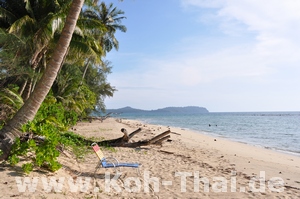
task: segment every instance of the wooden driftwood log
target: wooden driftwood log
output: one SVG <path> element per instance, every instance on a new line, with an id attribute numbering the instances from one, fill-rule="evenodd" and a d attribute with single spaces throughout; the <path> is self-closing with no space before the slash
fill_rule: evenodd
<path id="1" fill-rule="evenodd" d="M 113 114 L 111 112 L 109 113 L 104 116 L 94 117 L 96 116 L 90 116 L 83 119 L 87 119 L 90 123 L 94 120 L 100 120 L 101 122 L 109 117 L 111 116 L 109 115 Z"/>
<path id="2" fill-rule="evenodd" d="M 131 133 L 129 135 L 126 129 L 122 128 L 121 130 L 124 134 L 123 137 L 111 140 L 106 140 L 99 143 L 100 145 L 102 144 L 111 146 L 116 147 L 137 147 L 149 145 L 155 144 L 153 145 L 161 145 L 163 141 L 164 141 L 170 138 L 170 135 L 167 135 L 171 133 L 170 129 L 154 137 L 153 138 L 135 142 L 130 142 L 131 138 L 135 135 L 141 132 L 142 130 L 143 129 L 139 128 Z"/>

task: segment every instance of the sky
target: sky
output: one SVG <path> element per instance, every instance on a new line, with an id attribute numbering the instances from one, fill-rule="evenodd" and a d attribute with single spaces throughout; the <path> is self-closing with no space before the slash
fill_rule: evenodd
<path id="1" fill-rule="evenodd" d="M 115 35 L 120 45 L 118 50 L 113 50 L 107 54 L 106 59 L 112 62 L 112 73 L 108 75 L 108 82 L 117 89 L 113 97 L 105 99 L 106 108 L 121 108 L 127 106 L 141 109 L 150 110 L 172 106 L 178 107 L 189 106 L 198 106 L 207 108 L 211 112 L 277 111 L 300 111 L 300 0 L 125 0 L 121 2 L 117 0 L 104 0 L 108 3 L 112 2 L 117 8 L 123 10 L 126 18 L 121 23 L 127 27 L 127 33 L 117 32 Z"/>

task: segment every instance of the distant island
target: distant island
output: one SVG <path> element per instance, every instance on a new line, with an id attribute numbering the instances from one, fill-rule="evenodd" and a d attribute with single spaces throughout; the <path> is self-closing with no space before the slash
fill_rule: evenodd
<path id="1" fill-rule="evenodd" d="M 146 110 L 138 109 L 127 106 L 127 107 L 116 109 L 108 109 L 107 108 L 106 113 L 114 113 L 118 114 L 125 113 L 182 113 L 187 114 L 204 113 L 209 113 L 209 112 L 206 108 L 202 107 L 195 106 L 177 107 L 169 107 L 153 110 Z"/>

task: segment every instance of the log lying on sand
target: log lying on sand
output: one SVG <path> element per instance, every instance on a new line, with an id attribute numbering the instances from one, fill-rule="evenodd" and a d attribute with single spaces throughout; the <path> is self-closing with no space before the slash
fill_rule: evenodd
<path id="1" fill-rule="evenodd" d="M 104 116 L 96 117 L 90 116 L 83 119 L 87 119 L 90 123 L 94 120 L 100 120 L 101 122 L 109 117 L 111 117 L 109 116 L 113 113 L 111 112 L 107 114 Z"/>
<path id="2" fill-rule="evenodd" d="M 140 128 L 138 129 L 129 134 L 128 133 L 126 129 L 122 128 L 121 130 L 124 134 L 123 137 L 111 140 L 107 140 L 97 143 L 101 145 L 106 145 L 116 147 L 137 147 L 151 145 L 161 145 L 163 141 L 164 141 L 170 138 L 170 135 L 167 135 L 171 133 L 171 132 L 172 131 L 168 130 L 150 139 L 148 139 L 136 142 L 130 142 L 130 139 L 135 135 L 141 132 L 143 130 Z"/>

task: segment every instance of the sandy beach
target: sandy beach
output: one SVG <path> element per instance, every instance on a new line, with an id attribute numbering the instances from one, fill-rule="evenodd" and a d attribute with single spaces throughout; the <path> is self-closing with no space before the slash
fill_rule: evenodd
<path id="1" fill-rule="evenodd" d="M 27 176 L 18 171 L 22 169 L 17 166 L 13 168 L 5 163 L 1 163 L 0 184 L 0 198 L 229 198 L 300 198 L 300 157 L 231 141 L 217 137 L 213 137 L 184 129 L 162 126 L 145 124 L 138 121 L 124 119 L 120 121 L 113 118 L 108 118 L 102 122 L 98 121 L 79 123 L 73 128 L 74 132 L 89 138 L 93 137 L 103 140 L 117 138 L 123 136 L 120 128 L 125 128 L 128 132 L 132 132 L 138 128 L 142 128 L 141 132 L 134 136 L 131 140 L 136 141 L 148 139 L 169 129 L 171 130 L 171 138 L 160 145 L 151 145 L 138 148 L 127 148 L 117 147 L 102 148 L 106 157 L 113 156 L 121 162 L 136 162 L 140 164 L 139 174 L 134 168 L 121 168 L 119 178 L 114 169 L 107 169 L 101 168 L 94 174 L 98 159 L 91 149 L 84 157 L 76 159 L 68 149 L 64 150 L 59 159 L 63 166 L 58 172 L 50 173 L 39 170 L 35 170 Z"/>

